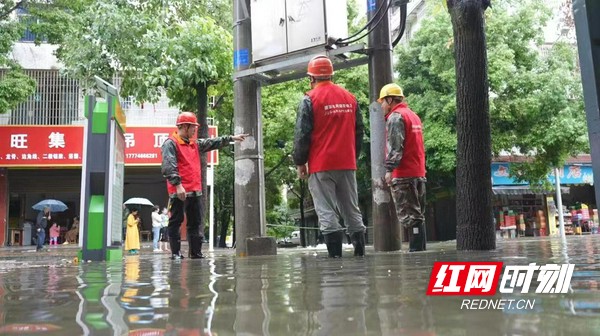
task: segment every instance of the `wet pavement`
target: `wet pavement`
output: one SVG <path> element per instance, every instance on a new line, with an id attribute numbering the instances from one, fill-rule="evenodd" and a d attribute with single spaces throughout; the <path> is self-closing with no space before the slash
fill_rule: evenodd
<path id="1" fill-rule="evenodd" d="M 346 247 L 343 259 L 327 259 L 325 248 L 301 249 L 278 249 L 278 256 L 243 258 L 236 258 L 231 250 L 219 250 L 202 260 L 171 261 L 166 253 L 152 253 L 149 247 L 143 248 L 140 255 L 125 257 L 122 263 L 74 262 L 78 247 L 69 245 L 38 253 L 31 248 L 0 248 L 0 334 L 91 335 L 600 335 L 600 235 L 568 237 L 566 246 L 556 239 L 534 238 L 498 241 L 498 249 L 491 252 L 457 252 L 454 242 L 428 244 L 429 251 L 421 253 L 376 253 L 370 247 L 366 258 L 353 258 L 350 245 Z M 462 296 L 425 296 L 434 261 L 502 261 L 506 265 L 565 263 L 575 264 L 569 292 L 562 294 L 496 294 L 493 299 L 521 299 L 536 300 L 533 309 L 513 309 L 461 310 Z"/>

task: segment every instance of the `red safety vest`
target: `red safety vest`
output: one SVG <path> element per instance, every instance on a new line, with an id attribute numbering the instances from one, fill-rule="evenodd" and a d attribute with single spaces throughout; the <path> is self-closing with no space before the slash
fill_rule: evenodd
<path id="1" fill-rule="evenodd" d="M 201 180 L 201 168 L 198 147 L 196 141 L 191 141 L 187 143 L 179 136 L 177 132 L 174 132 L 169 138 L 175 143 L 177 152 L 177 161 L 178 171 L 181 178 L 181 182 L 186 192 L 202 191 Z M 167 181 L 168 194 L 176 194 L 176 187 Z"/>
<path id="2" fill-rule="evenodd" d="M 355 145 L 356 123 L 356 114 L 357 104 L 356 99 L 350 92 L 328 81 L 319 83 L 316 87 L 307 93 L 312 102 L 313 120 L 313 127 L 309 152 L 308 164 L 310 173 L 334 170 L 356 170 L 356 150 Z"/>
<path id="3" fill-rule="evenodd" d="M 392 171 L 392 178 L 414 177 L 425 177 L 426 173 L 425 166 L 425 161 L 424 144 L 421 119 L 410 109 L 406 103 L 400 103 L 394 107 L 392 111 L 386 115 L 386 122 L 392 113 L 397 113 L 401 115 L 405 126 L 405 136 L 403 153 L 399 166 Z"/>

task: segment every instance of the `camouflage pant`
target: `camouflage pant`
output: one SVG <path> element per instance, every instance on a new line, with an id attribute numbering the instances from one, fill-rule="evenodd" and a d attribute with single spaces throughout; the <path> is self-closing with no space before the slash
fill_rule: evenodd
<path id="1" fill-rule="evenodd" d="M 401 225 L 406 228 L 410 228 L 424 223 L 425 201 L 425 188 L 426 178 L 395 178 L 392 182 L 391 190 L 395 206 L 398 219 Z"/>

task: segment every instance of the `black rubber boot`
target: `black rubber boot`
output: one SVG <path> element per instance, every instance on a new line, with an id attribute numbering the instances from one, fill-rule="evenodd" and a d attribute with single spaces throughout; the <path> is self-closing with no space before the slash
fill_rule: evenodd
<path id="1" fill-rule="evenodd" d="M 184 258 L 180 250 L 181 246 L 181 242 L 177 239 L 169 239 L 170 243 L 170 246 L 172 254 L 171 259 L 173 260 L 182 259 Z"/>
<path id="2" fill-rule="evenodd" d="M 324 238 L 330 258 L 342 258 L 342 244 L 344 233 L 341 231 L 330 233 L 324 235 Z"/>
<path id="3" fill-rule="evenodd" d="M 424 226 L 423 224 L 419 224 L 412 227 L 409 231 L 409 252 L 425 251 L 426 247 L 426 236 Z"/>
<path id="4" fill-rule="evenodd" d="M 204 258 L 204 257 L 201 251 L 202 243 L 202 237 L 194 237 L 190 239 L 189 256 L 190 259 L 200 259 Z"/>
<path id="5" fill-rule="evenodd" d="M 354 247 L 354 256 L 364 256 L 365 252 L 365 236 L 364 232 L 356 232 L 351 235 L 351 240 L 352 244 Z"/>

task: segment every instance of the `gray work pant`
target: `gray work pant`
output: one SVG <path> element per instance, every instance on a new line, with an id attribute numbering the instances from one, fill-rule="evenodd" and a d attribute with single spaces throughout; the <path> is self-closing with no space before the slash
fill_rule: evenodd
<path id="1" fill-rule="evenodd" d="M 365 231 L 360 210 L 358 206 L 358 198 L 355 170 L 336 170 L 334 171 L 326 171 L 314 173 L 309 176 L 308 183 L 309 189 L 311 193 L 322 233 L 327 234 L 338 231 L 343 230 L 338 218 L 338 210 L 347 228 L 349 234 Z"/>

